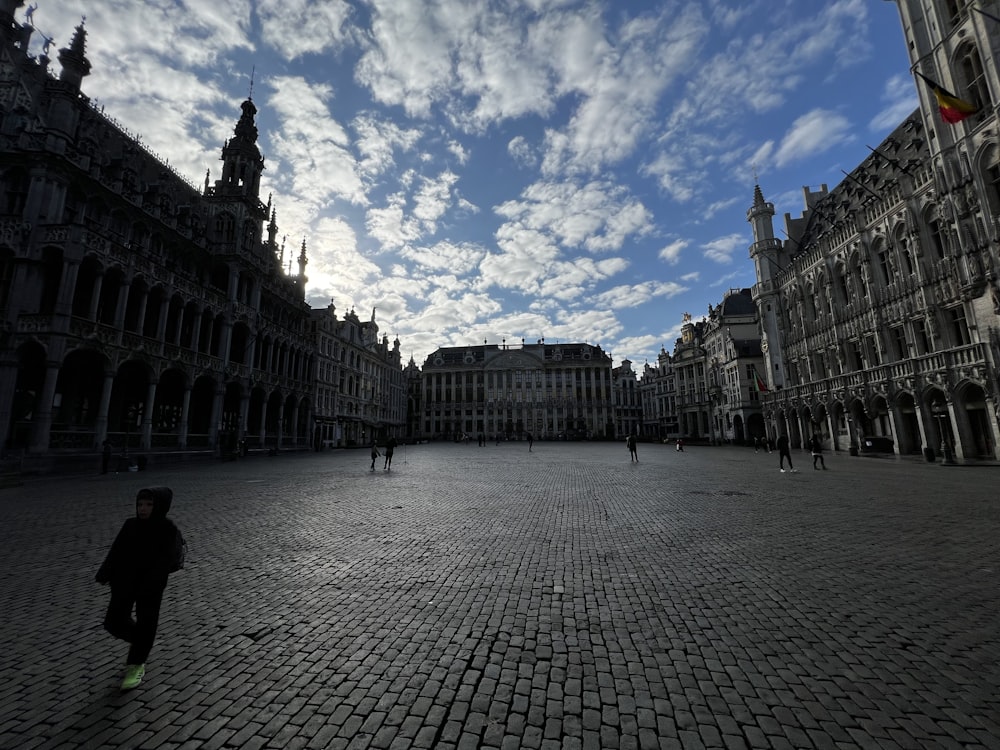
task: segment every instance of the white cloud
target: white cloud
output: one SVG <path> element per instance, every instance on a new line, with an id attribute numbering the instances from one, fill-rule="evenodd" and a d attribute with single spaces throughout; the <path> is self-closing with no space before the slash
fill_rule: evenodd
<path id="1" fill-rule="evenodd" d="M 917 108 L 919 102 L 913 79 L 909 76 L 897 75 L 891 77 L 885 84 L 882 99 L 885 103 L 885 108 L 874 117 L 869 124 L 869 129 L 879 133 L 883 133 L 896 127 Z"/>
<path id="2" fill-rule="evenodd" d="M 640 306 L 657 298 L 669 298 L 685 292 L 688 288 L 674 282 L 649 281 L 638 284 L 618 286 L 596 295 L 590 302 L 600 306 L 607 305 L 615 309 Z"/>
<path id="3" fill-rule="evenodd" d="M 495 208 L 495 212 L 509 222 L 549 235 L 560 245 L 567 248 L 582 247 L 592 252 L 620 249 L 629 235 L 645 235 L 652 230 L 652 216 L 645 207 L 621 186 L 596 181 L 580 185 L 570 182 L 541 182 L 530 185 L 522 193 L 521 199 L 507 201 Z"/>
<path id="4" fill-rule="evenodd" d="M 352 203 L 364 205 L 367 199 L 357 162 L 350 150 L 351 145 L 347 130 L 330 115 L 329 104 L 333 96 L 332 87 L 321 83 L 311 83 L 300 77 L 289 76 L 272 78 L 267 81 L 274 93 L 268 98 L 268 105 L 280 122 L 278 129 L 268 135 L 275 154 L 285 162 L 280 171 L 291 176 L 294 193 L 320 203 L 334 197 L 342 198 Z"/>
<path id="5" fill-rule="evenodd" d="M 352 129 L 356 134 L 356 148 L 361 157 L 358 166 L 359 172 L 367 179 L 371 180 L 385 173 L 395 166 L 394 153 L 398 149 L 404 152 L 412 150 L 421 138 L 421 132 L 414 128 L 405 128 L 383 118 L 378 118 L 368 113 L 355 117 L 351 124 Z"/>
<path id="6" fill-rule="evenodd" d="M 684 239 L 677 239 L 664 247 L 658 252 L 658 257 L 671 265 L 675 265 L 679 262 L 681 251 L 689 245 L 691 241 Z"/>
<path id="7" fill-rule="evenodd" d="M 525 137 L 519 135 L 512 139 L 508 144 L 507 148 L 508 152 L 517 164 L 523 167 L 535 167 L 538 163 L 538 156 L 535 150 L 529 143 Z"/>
<path id="8" fill-rule="evenodd" d="M 747 248 L 750 243 L 743 235 L 734 233 L 726 236 L 720 237 L 703 245 L 702 249 L 705 257 L 718 263 L 731 263 L 733 259 L 733 254 L 738 250 Z"/>
<path id="9" fill-rule="evenodd" d="M 477 269 L 479 264 L 486 255 L 486 249 L 473 243 L 453 243 L 446 240 L 427 247 L 405 247 L 400 254 L 404 257 L 414 261 L 419 268 L 449 270 L 460 277 L 466 275 Z"/>
<path id="10" fill-rule="evenodd" d="M 780 168 L 784 167 L 796 161 L 808 158 L 828 150 L 838 144 L 853 139 L 850 122 L 843 116 L 835 112 L 822 109 L 815 109 L 796 119 L 783 138 L 774 155 L 775 165 Z"/>
<path id="11" fill-rule="evenodd" d="M 324 0 L 320 3 L 309 0 L 257 0 L 256 9 L 263 40 L 287 60 L 293 60 L 304 55 L 338 48 L 350 41 L 349 20 L 352 13 L 351 6 L 342 0 Z"/>

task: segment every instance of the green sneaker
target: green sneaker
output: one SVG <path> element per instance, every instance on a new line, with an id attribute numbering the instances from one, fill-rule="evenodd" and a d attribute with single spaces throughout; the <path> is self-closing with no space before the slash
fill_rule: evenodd
<path id="1" fill-rule="evenodd" d="M 136 688 L 141 682 L 145 672 L 144 664 L 127 665 L 124 677 L 121 684 L 120 689 L 124 691 L 130 690 Z"/>

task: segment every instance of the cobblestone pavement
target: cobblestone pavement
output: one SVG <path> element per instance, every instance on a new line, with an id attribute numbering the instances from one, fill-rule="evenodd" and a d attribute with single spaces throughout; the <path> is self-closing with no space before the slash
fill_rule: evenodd
<path id="1" fill-rule="evenodd" d="M 813 471 L 807 454 L 794 454 L 799 473 L 779 474 L 776 455 L 735 448 L 690 448 L 684 453 L 640 443 L 638 464 L 631 464 L 624 444 L 537 443 L 490 446 L 436 444 L 398 448 L 392 472 L 370 472 L 367 450 L 292 455 L 116 475 L 40 480 L 0 492 L 0 675 L 0 748 L 12 748 L 596 748 L 1000 748 L 1000 470 L 826 455 L 830 471 Z M 92 578 L 139 487 L 163 483 L 176 490 L 172 514 L 190 542 L 188 565 L 168 585 L 160 631 L 143 684 L 130 694 L 117 691 L 126 648 L 99 627 L 109 592 Z"/>

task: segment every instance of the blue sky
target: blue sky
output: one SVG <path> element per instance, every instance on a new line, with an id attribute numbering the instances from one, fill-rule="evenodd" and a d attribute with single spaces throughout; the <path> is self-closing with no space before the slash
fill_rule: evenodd
<path id="1" fill-rule="evenodd" d="M 779 238 L 783 214 L 802 212 L 802 186 L 836 185 L 918 104 L 895 3 L 884 0 L 700 0 L 689 2 L 538 0 L 212 0 L 33 0 L 35 27 L 63 48 L 85 14 L 91 70 L 83 91 L 194 185 L 219 176 L 219 156 L 252 83 L 265 162 L 262 199 L 271 194 L 289 255 L 307 239 L 310 304 L 371 317 L 419 363 L 435 348 L 476 343 L 586 341 L 640 367 L 674 344 L 685 311 L 699 319 L 731 289 L 753 285 L 755 271 L 746 251 L 752 237 L 746 218 L 756 175 L 767 199 L 775 203 Z"/>

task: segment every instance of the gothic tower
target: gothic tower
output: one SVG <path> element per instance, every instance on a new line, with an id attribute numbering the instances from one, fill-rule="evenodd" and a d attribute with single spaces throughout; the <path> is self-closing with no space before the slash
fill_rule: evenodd
<path id="1" fill-rule="evenodd" d="M 778 323 L 780 296 L 777 276 L 784 269 L 785 255 L 781 241 L 774 237 L 773 220 L 775 212 L 773 204 L 765 201 L 759 185 L 755 185 L 753 206 L 747 211 L 747 221 L 751 224 L 754 240 L 749 249 L 749 254 L 755 265 L 757 282 L 752 291 L 752 297 L 758 309 L 761 333 L 761 346 L 764 356 L 768 386 L 772 390 L 780 388 L 785 384 L 785 376 L 782 368 L 781 341 Z"/>

